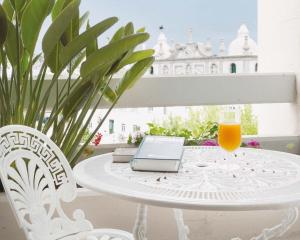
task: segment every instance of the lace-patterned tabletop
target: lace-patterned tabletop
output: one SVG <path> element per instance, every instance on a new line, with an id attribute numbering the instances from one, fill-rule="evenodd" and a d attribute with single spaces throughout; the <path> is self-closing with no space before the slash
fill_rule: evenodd
<path id="1" fill-rule="evenodd" d="M 300 156 L 281 152 L 245 148 L 241 148 L 234 154 L 228 154 L 218 147 L 186 147 L 183 158 L 182 167 L 178 173 L 142 172 L 132 171 L 129 163 L 112 163 L 112 154 L 106 154 L 94 157 L 79 163 L 74 169 L 75 178 L 80 185 L 96 191 L 113 195 L 130 200 L 146 204 L 177 208 L 212 210 L 243 210 L 276 209 L 292 207 L 300 204 Z"/>

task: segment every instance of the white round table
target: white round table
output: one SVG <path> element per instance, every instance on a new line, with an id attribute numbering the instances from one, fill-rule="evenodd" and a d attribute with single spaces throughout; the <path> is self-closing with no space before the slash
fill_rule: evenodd
<path id="1" fill-rule="evenodd" d="M 300 201 L 300 156 L 281 152 L 243 148 L 238 149 L 234 154 L 228 154 L 218 147 L 186 147 L 183 158 L 182 167 L 178 173 L 144 172 L 132 171 L 129 163 L 112 163 L 112 154 L 106 154 L 94 157 L 81 162 L 74 167 L 74 174 L 78 184 L 89 189 L 139 203 L 138 213 L 134 231 L 135 238 L 139 240 L 146 239 L 146 223 L 147 205 L 152 205 L 173 208 L 177 222 L 179 239 L 188 240 L 188 227 L 184 225 L 181 209 L 225 211 L 240 211 L 282 209 L 288 209 L 286 216 L 280 224 L 268 229 L 264 229 L 262 234 L 251 240 L 266 240 L 283 235 L 298 218 L 298 205 Z"/>

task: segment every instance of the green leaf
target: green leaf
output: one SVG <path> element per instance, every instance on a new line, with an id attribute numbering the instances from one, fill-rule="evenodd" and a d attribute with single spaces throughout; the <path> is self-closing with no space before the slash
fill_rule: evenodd
<path id="1" fill-rule="evenodd" d="M 42 44 L 42 48 L 43 50 L 46 63 L 49 64 L 49 63 L 53 65 L 53 63 L 49 62 L 50 58 L 49 60 L 50 55 L 53 55 L 53 51 L 55 51 L 58 44 L 62 35 L 66 30 L 74 17 L 75 17 L 77 12 L 75 11 L 77 10 L 80 3 L 80 0 L 75 0 L 67 6 L 56 18 L 50 26 L 47 31 L 43 39 Z"/>
<path id="2" fill-rule="evenodd" d="M 81 63 L 84 59 L 86 55 L 85 51 L 80 52 L 72 61 L 71 64 L 71 69 L 69 69 L 71 76 L 73 73 L 76 69 Z"/>
<path id="3" fill-rule="evenodd" d="M 30 53 L 29 55 L 28 51 L 25 50 L 22 57 L 21 62 L 21 73 L 24 74 L 26 72 L 29 65 L 30 57 Z"/>
<path id="4" fill-rule="evenodd" d="M 42 55 L 40 52 L 39 54 L 34 57 L 32 61 L 32 65 L 33 65 L 39 60 Z"/>
<path id="5" fill-rule="evenodd" d="M 61 42 L 63 46 L 65 46 L 70 42 L 76 37 L 79 35 L 79 6 L 78 6 L 75 11 L 76 13 L 71 22 L 67 28 L 66 30 L 61 37 Z M 64 8 L 65 8 L 73 2 L 73 0 L 66 0 Z"/>
<path id="6" fill-rule="evenodd" d="M 62 50 L 60 56 L 60 60 L 62 68 L 64 68 L 67 64 L 67 63 L 71 61 L 74 56 L 75 56 L 85 48 L 89 42 L 95 41 L 95 39 L 109 28 L 119 20 L 115 17 L 113 17 L 105 20 L 99 23 L 87 30 L 72 41 L 64 48 Z"/>
<path id="7" fill-rule="evenodd" d="M 118 95 L 119 96 L 123 94 L 126 89 L 131 88 L 138 79 L 143 76 L 143 75 L 147 70 L 153 63 L 154 61 L 154 57 L 150 57 L 140 61 L 133 65 L 131 69 L 127 71 L 122 80 L 117 88 L 116 92 Z"/>
<path id="8" fill-rule="evenodd" d="M 78 112 L 83 105 L 86 100 L 87 100 L 91 93 L 94 89 L 94 85 L 92 82 L 88 81 L 78 86 L 73 90 L 72 91 L 66 100 L 65 105 L 64 103 L 63 114 L 64 118 L 68 119 L 71 116 L 75 113 Z"/>
<path id="9" fill-rule="evenodd" d="M 21 10 L 26 2 L 26 0 L 10 0 L 12 7 L 18 12 Z"/>
<path id="10" fill-rule="evenodd" d="M 139 29 L 138 28 L 137 33 L 141 33 L 145 32 L 145 27 L 143 27 Z"/>
<path id="11" fill-rule="evenodd" d="M 47 66 L 49 67 L 52 73 L 56 73 L 58 71 L 59 67 L 59 52 L 61 48 L 60 44 L 62 43 L 58 43 L 55 47 L 55 48 L 47 58 L 46 61 Z"/>
<path id="12" fill-rule="evenodd" d="M 10 0 L 4 0 L 2 4 L 2 6 L 4 10 L 6 13 L 7 18 L 10 20 L 12 20 L 14 12 L 14 10 L 11 4 Z"/>
<path id="13" fill-rule="evenodd" d="M 98 48 L 98 42 L 96 38 L 94 41 L 89 42 L 86 48 L 86 58 L 96 51 Z M 87 23 L 86 30 L 90 29 L 89 20 Z"/>
<path id="14" fill-rule="evenodd" d="M 21 34 L 24 46 L 28 51 L 30 55 L 32 55 L 34 51 L 38 38 L 41 28 L 46 18 L 49 14 L 53 6 L 54 2 L 54 0 L 31 0 L 27 5 L 23 13 L 23 15 L 21 21 Z"/>
<path id="15" fill-rule="evenodd" d="M 105 66 L 105 65 L 113 63 L 129 50 L 135 47 L 139 44 L 145 41 L 149 38 L 149 34 L 145 33 L 138 33 L 140 34 L 135 34 L 124 38 L 120 40 L 107 45 L 104 47 L 98 50 L 89 56 L 86 61 L 82 64 L 80 71 L 83 78 Z"/>
<path id="16" fill-rule="evenodd" d="M 116 31 L 114 35 L 110 41 L 110 43 L 117 41 L 123 38 L 125 29 L 126 28 L 122 27 L 120 28 Z"/>
<path id="17" fill-rule="evenodd" d="M 0 5 L 0 46 L 1 48 L 6 40 L 8 32 L 8 27 L 7 18 L 4 10 L 1 4 Z"/>
<path id="18" fill-rule="evenodd" d="M 11 64 L 14 66 L 17 64 L 18 60 L 17 47 L 16 30 L 14 25 L 10 22 L 8 22 L 7 28 L 8 26 L 7 37 L 5 43 L 5 47 L 8 58 Z"/>
<path id="19" fill-rule="evenodd" d="M 79 22 L 79 29 L 81 29 L 81 27 L 85 25 L 85 23 L 88 21 L 89 13 L 90 12 L 86 12 L 80 17 Z"/>
<path id="20" fill-rule="evenodd" d="M 117 95 L 115 91 L 108 86 L 106 86 L 104 93 L 103 91 L 104 96 L 103 94 L 104 99 L 108 102 L 113 102 L 117 99 Z"/>
<path id="21" fill-rule="evenodd" d="M 52 10 L 51 17 L 52 15 L 52 20 L 54 21 L 56 19 L 63 9 L 65 4 L 65 0 L 56 0 L 56 1 Z"/>
<path id="22" fill-rule="evenodd" d="M 124 35 L 126 36 L 130 35 L 134 33 L 134 27 L 132 22 L 129 22 L 125 27 Z"/>
<path id="23" fill-rule="evenodd" d="M 155 51 L 152 49 L 146 49 L 148 50 L 143 50 L 134 52 L 128 57 L 122 60 L 118 67 L 118 71 L 119 70 L 125 66 L 131 64 L 132 64 L 139 61 L 149 57 L 153 56 L 153 55 Z"/>

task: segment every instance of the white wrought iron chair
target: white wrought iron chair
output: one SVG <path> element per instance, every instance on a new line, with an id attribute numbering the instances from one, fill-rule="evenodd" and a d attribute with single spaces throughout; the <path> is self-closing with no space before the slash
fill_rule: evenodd
<path id="1" fill-rule="evenodd" d="M 25 126 L 15 125 L 11 125 L 0 128 L 0 176 L 10 204 L 20 227 L 24 230 L 27 240 L 133 240 L 132 234 L 124 231 L 113 229 L 102 229 L 94 230 L 92 224 L 86 219 L 82 210 L 75 210 L 72 219 L 67 216 L 64 212 L 61 205 L 64 202 L 70 202 L 74 200 L 76 196 L 76 184 L 72 174 L 72 170 L 64 155 L 54 142 L 50 140 L 47 136 L 36 130 Z"/>

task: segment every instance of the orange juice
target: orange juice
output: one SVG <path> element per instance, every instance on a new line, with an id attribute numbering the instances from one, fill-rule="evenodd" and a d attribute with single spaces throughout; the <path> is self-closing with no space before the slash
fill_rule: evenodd
<path id="1" fill-rule="evenodd" d="M 241 143 L 241 128 L 240 124 L 232 123 L 221 123 L 219 124 L 218 135 L 218 142 L 221 147 L 228 151 L 233 151 L 239 147 L 240 147 Z"/>

